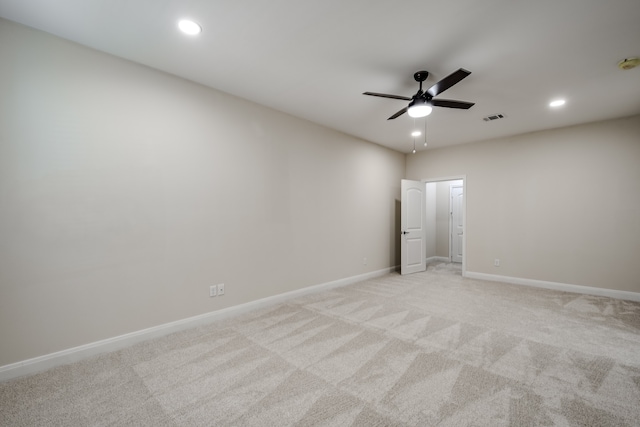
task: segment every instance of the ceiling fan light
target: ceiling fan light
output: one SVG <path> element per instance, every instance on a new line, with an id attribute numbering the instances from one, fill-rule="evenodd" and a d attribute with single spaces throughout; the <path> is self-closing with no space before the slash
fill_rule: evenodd
<path id="1" fill-rule="evenodd" d="M 414 106 L 408 109 L 408 115 L 414 118 L 419 118 L 427 116 L 432 112 L 432 107 L 427 105 L 421 105 L 419 106 Z"/>
<path id="2" fill-rule="evenodd" d="M 417 118 L 428 116 L 432 111 L 432 107 L 424 100 L 418 99 L 414 99 L 409 105 L 407 112 L 410 117 Z"/>

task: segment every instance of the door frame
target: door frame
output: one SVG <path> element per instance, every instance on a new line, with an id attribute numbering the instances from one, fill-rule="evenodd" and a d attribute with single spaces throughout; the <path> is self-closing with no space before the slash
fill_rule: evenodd
<path id="1" fill-rule="evenodd" d="M 420 179 L 425 186 L 426 190 L 426 183 L 435 183 L 445 181 L 462 180 L 463 198 L 462 214 L 463 230 L 463 239 L 462 243 L 463 247 L 462 260 L 462 276 L 466 278 L 467 262 L 467 227 L 466 223 L 467 215 L 467 175 L 457 175 L 442 177 L 433 177 Z M 450 255 L 450 250 L 449 253 L 449 260 L 451 260 Z M 449 249 L 451 250 L 451 244 Z"/>
<path id="2" fill-rule="evenodd" d="M 462 188 L 462 199 L 464 203 L 464 185 L 457 185 L 451 184 L 449 187 L 449 212 L 450 210 L 449 219 L 449 256 L 450 262 L 454 262 L 453 259 L 454 249 L 453 251 L 454 233 L 453 209 L 454 204 L 453 195 L 453 188 Z M 463 233 L 462 235 L 464 240 L 464 223 L 463 226 Z M 464 247 L 462 251 L 464 256 Z"/>

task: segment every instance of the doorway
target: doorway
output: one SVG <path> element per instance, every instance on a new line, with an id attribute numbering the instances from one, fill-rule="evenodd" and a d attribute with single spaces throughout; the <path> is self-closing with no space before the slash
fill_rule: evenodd
<path id="1" fill-rule="evenodd" d="M 400 274 L 408 274 L 426 270 L 428 263 L 435 261 L 461 263 L 462 275 L 466 273 L 466 236 L 464 232 L 466 225 L 466 217 L 465 176 L 434 179 L 424 179 L 420 181 L 401 180 L 401 213 L 400 218 L 401 228 L 400 237 L 401 263 Z M 456 222 L 453 221 L 454 209 Z"/>
<path id="2" fill-rule="evenodd" d="M 466 238 L 465 233 L 466 217 L 465 176 L 456 176 L 452 177 L 428 179 L 423 180 L 425 187 L 425 199 L 426 235 L 425 254 L 427 263 L 436 261 L 461 263 L 463 275 L 466 269 Z"/>

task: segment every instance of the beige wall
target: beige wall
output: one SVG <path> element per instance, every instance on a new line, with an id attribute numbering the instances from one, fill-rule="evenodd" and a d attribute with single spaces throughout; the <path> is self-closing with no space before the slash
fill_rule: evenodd
<path id="1" fill-rule="evenodd" d="M 640 115 L 629 118 L 607 121 L 428 151 L 407 157 L 407 178 L 416 180 L 447 176 L 466 175 L 465 194 L 467 205 L 466 230 L 466 271 L 635 292 L 640 292 L 640 160 Z M 500 268 L 492 266 L 495 257 L 501 260 Z"/>
<path id="2" fill-rule="evenodd" d="M 210 89 L 0 19 L 0 267 L 0 366 L 312 285 L 363 274 L 399 264 L 397 241 L 400 181 L 406 171 L 404 155 Z M 226 283 L 225 297 L 208 298 L 209 284 Z"/>

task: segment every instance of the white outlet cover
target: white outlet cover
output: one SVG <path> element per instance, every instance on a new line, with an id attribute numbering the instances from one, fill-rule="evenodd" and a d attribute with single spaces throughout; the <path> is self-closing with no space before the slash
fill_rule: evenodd
<path id="1" fill-rule="evenodd" d="M 223 284 L 218 284 L 217 287 L 217 291 L 218 295 L 224 295 L 225 293 L 225 285 Z"/>

